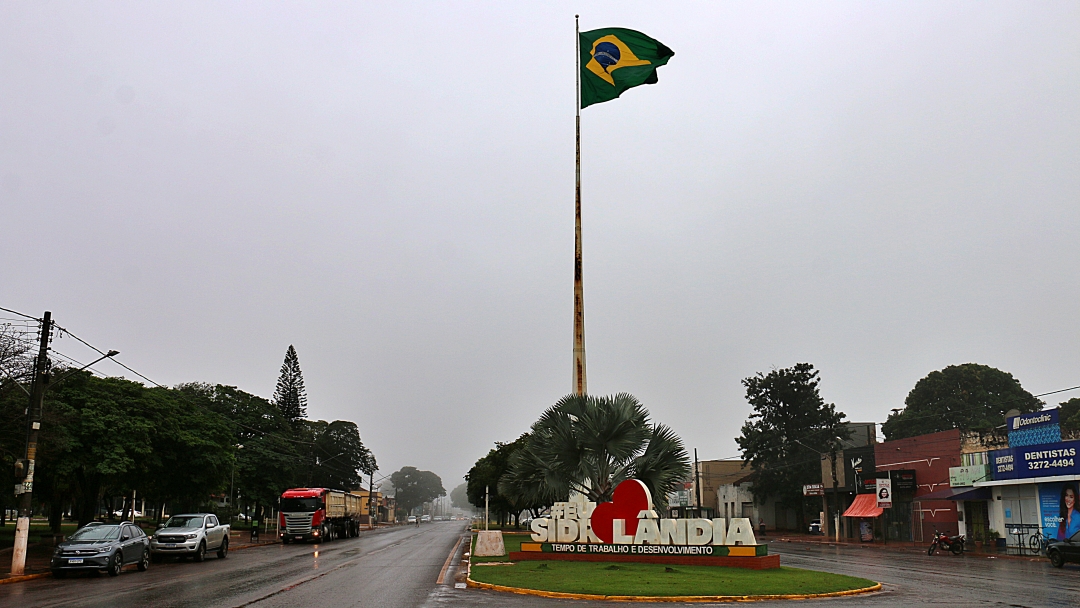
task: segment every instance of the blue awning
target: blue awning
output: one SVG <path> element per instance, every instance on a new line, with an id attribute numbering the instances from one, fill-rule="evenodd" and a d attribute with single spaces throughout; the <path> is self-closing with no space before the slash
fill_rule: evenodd
<path id="1" fill-rule="evenodd" d="M 992 500 L 992 496 L 989 488 L 958 487 L 939 490 L 920 496 L 915 496 L 913 500 L 919 501 L 940 500 L 958 501 L 969 500 Z"/>

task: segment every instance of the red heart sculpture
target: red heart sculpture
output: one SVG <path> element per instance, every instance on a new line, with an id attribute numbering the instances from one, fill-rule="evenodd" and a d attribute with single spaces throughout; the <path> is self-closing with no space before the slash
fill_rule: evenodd
<path id="1" fill-rule="evenodd" d="M 618 519 L 624 519 L 624 535 L 635 536 L 638 524 L 638 514 L 643 510 L 652 510 L 651 496 L 647 487 L 640 480 L 632 479 L 621 482 L 613 492 L 613 501 L 597 505 L 591 514 L 591 526 L 594 533 L 605 543 L 613 544 L 613 520 Z"/>

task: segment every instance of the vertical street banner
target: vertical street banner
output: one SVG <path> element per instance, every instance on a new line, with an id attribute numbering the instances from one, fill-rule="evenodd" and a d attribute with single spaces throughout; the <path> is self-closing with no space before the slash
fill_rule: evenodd
<path id="1" fill-rule="evenodd" d="M 883 509 L 892 507 L 892 480 L 889 478 L 880 478 L 876 480 L 877 507 Z"/>

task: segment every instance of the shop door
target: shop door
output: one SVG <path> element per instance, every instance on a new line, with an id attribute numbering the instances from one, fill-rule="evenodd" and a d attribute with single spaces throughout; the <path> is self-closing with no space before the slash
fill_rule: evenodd
<path id="1" fill-rule="evenodd" d="M 1027 545 L 1029 537 L 1040 527 L 1039 520 L 1038 503 L 1036 497 L 1036 487 L 1032 485 L 1022 485 L 1018 486 L 1002 486 L 1002 498 L 1005 526 L 1006 530 L 1002 531 L 1002 535 L 1006 538 L 1006 545 L 1011 550 L 1023 553 Z"/>
<path id="2" fill-rule="evenodd" d="M 986 542 L 988 538 L 989 527 L 988 506 L 986 501 L 964 501 L 964 507 L 965 519 L 969 538 L 974 541 Z"/>

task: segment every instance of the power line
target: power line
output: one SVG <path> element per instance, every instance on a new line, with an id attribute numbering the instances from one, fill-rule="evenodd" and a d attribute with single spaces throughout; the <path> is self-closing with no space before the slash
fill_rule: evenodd
<path id="1" fill-rule="evenodd" d="M 0 311 L 2 311 L 17 315 L 24 318 L 36 321 L 40 323 L 42 319 L 13 310 L 1 307 L 0 306 Z"/>

